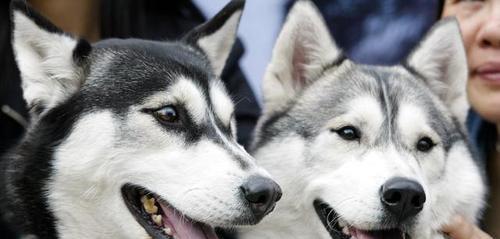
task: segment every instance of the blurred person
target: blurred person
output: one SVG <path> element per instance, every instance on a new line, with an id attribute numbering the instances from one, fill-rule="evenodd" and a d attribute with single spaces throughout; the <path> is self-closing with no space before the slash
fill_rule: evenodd
<path id="1" fill-rule="evenodd" d="M 458 216 L 444 229 L 453 239 L 486 238 L 500 238 L 500 144 L 499 140 L 500 130 L 500 0 L 443 0 L 442 17 L 454 16 L 458 19 L 461 29 L 468 60 L 469 76 L 467 83 L 467 93 L 472 108 L 469 114 L 468 127 L 472 143 L 478 148 L 479 164 L 485 168 L 486 175 L 485 179 L 490 188 L 490 195 L 484 218 L 484 228 L 491 236 L 482 231 L 476 226 Z"/>

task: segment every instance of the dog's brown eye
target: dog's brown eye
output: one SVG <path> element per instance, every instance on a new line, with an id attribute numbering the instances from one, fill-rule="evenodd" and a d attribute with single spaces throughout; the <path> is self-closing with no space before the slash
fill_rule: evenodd
<path id="1" fill-rule="evenodd" d="M 435 145 L 435 143 L 428 137 L 423 137 L 417 142 L 416 149 L 422 152 L 427 152 L 431 150 Z"/>
<path id="2" fill-rule="evenodd" d="M 343 139 L 349 141 L 351 141 L 360 139 L 360 134 L 357 128 L 356 128 L 352 126 L 346 126 L 336 130 L 332 130 L 335 132 Z"/>
<path id="3" fill-rule="evenodd" d="M 174 123 L 178 121 L 179 119 L 178 114 L 174 106 L 166 106 L 164 107 L 159 109 L 153 112 L 153 116 L 158 120 L 165 123 Z"/>

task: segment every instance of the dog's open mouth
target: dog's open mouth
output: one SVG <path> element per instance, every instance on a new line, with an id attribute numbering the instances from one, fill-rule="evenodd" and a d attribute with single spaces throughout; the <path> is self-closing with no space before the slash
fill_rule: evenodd
<path id="1" fill-rule="evenodd" d="M 400 229 L 397 228 L 381 230 L 362 230 L 349 225 L 342 221 L 340 217 L 335 210 L 326 203 L 320 200 L 315 200 L 313 204 L 316 211 L 320 219 L 327 230 L 333 239 L 401 239 L 410 239 L 409 235 Z"/>
<path id="2" fill-rule="evenodd" d="M 170 205 L 163 199 L 156 194 L 140 187 L 127 184 L 122 187 L 122 193 L 125 203 L 132 214 L 139 223 L 153 239 L 218 239 L 217 235 L 212 227 L 203 223 L 192 220 L 188 218 L 181 212 L 177 210 Z"/>

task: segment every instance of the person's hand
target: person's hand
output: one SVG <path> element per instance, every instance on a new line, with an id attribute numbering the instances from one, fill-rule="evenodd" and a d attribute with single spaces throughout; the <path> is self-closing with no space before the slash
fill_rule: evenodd
<path id="1" fill-rule="evenodd" d="M 452 239 L 493 239 L 492 237 L 480 229 L 474 224 L 469 222 L 461 216 L 455 216 L 449 224 L 445 225 L 441 230 L 448 235 Z"/>

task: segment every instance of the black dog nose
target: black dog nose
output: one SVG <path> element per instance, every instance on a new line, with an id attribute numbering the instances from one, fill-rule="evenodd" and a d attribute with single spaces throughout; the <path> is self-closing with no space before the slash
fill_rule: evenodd
<path id="1" fill-rule="evenodd" d="M 253 213 L 257 220 L 259 220 L 269 213 L 274 209 L 276 202 L 280 200 L 282 193 L 280 186 L 275 182 L 269 178 L 258 176 L 252 176 L 241 188 L 244 196 L 249 203 L 251 209 Z"/>
<path id="2" fill-rule="evenodd" d="M 400 177 L 395 177 L 390 179 L 381 187 L 380 194 L 381 201 L 385 208 L 389 211 L 396 217 L 399 222 L 404 220 L 409 217 L 417 215 L 423 208 L 424 204 L 426 200 L 426 196 L 422 186 L 418 182 L 404 178 Z"/>

